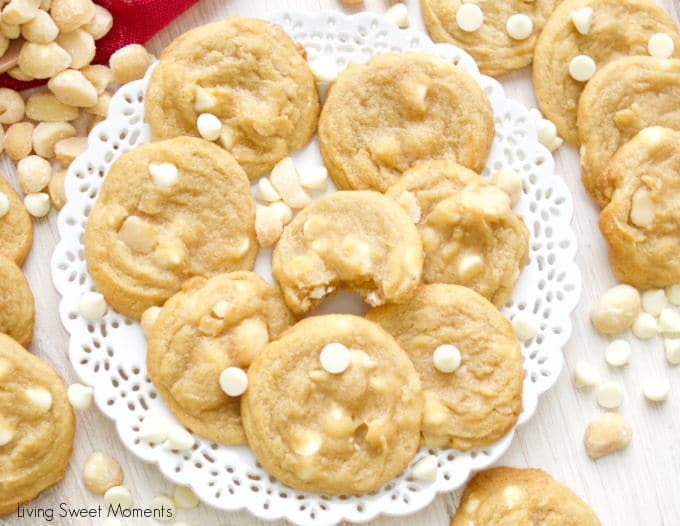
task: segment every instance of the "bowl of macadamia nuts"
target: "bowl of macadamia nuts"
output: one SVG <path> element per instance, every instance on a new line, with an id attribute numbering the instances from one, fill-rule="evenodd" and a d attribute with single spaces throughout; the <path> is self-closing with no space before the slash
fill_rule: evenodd
<path id="1" fill-rule="evenodd" d="M 108 65 L 92 63 L 97 52 L 97 41 L 109 34 L 114 22 L 111 12 L 89 0 L 0 0 L 0 70 L 16 81 L 43 81 L 46 85 L 20 92 L 8 87 L 0 87 L 0 153 L 4 151 L 16 164 L 17 177 L 27 211 L 35 218 L 46 216 L 52 207 L 59 210 L 64 204 L 64 181 L 66 169 L 75 158 L 86 149 L 87 135 L 94 125 L 105 118 L 112 93 L 122 84 L 141 78 L 155 58 L 140 44 L 130 44 L 115 51 L 110 57 Z"/>

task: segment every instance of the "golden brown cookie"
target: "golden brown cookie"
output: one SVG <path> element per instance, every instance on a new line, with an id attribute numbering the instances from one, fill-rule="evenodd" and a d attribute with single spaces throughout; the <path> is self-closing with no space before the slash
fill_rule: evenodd
<path id="1" fill-rule="evenodd" d="M 496 0 L 480 0 L 474 3 L 480 7 L 484 17 L 481 27 L 475 31 L 465 31 L 457 24 L 457 13 L 461 5 L 467 3 L 460 0 L 420 0 L 421 10 L 426 29 L 434 41 L 453 44 L 463 49 L 475 58 L 481 72 L 493 76 L 498 76 L 513 70 L 521 68 L 531 63 L 535 44 L 546 20 L 560 0 L 538 0 L 530 2 L 523 0 L 508 0 L 500 2 Z M 517 39 L 510 36 L 507 29 L 508 19 L 517 14 L 528 16 L 533 26 L 527 38 Z"/>
<path id="2" fill-rule="evenodd" d="M 28 352 L 14 340 L 5 334 L 0 334 L 0 516 L 16 512 L 19 504 L 25 503 L 37 497 L 42 491 L 63 479 L 71 455 L 75 426 L 74 413 L 68 401 L 65 385 L 59 375 L 44 361 Z"/>
<path id="3" fill-rule="evenodd" d="M 397 340 L 414 364 L 422 382 L 425 404 L 421 431 L 426 445 L 433 447 L 451 447 L 461 450 L 483 447 L 497 441 L 513 427 L 521 411 L 523 374 L 522 357 L 519 342 L 508 320 L 487 300 L 470 289 L 455 285 L 423 285 L 408 303 L 401 305 L 387 305 L 369 310 L 365 317 L 379 324 Z"/>
<path id="4" fill-rule="evenodd" d="M 499 467 L 483 471 L 474 476 L 468 484 L 463 494 L 457 511 L 451 522 L 451 526 L 530 526 L 600 526 L 600 522 L 595 514 L 576 494 L 543 471 L 536 469 L 520 469 L 504 467 Z"/>
<path id="5" fill-rule="evenodd" d="M 508 300 L 527 260 L 529 233 L 521 217 L 512 211 L 508 194 L 488 183 L 478 174 L 452 161 L 430 161 L 421 163 L 408 171 L 385 193 L 403 206 L 415 222 L 422 239 L 425 256 L 422 279 L 426 283 L 444 283 L 459 284 L 473 289 L 500 307 Z"/>
<path id="6" fill-rule="evenodd" d="M 372 189 L 384 192 L 399 179 L 400 175 L 419 161 L 434 159 L 450 159 L 479 172 L 484 167 L 495 132 L 491 106 L 485 94 L 472 76 L 441 58 L 423 53 L 374 55 L 365 65 L 350 64 L 331 86 L 320 117 L 318 137 L 321 154 L 331 177 L 339 189 Z"/>
<path id="7" fill-rule="evenodd" d="M 278 288 L 269 284 L 252 272 L 242 271 L 215 276 L 209 280 L 197 277 L 185 283 L 182 290 L 170 298 L 161 310 L 148 338 L 147 363 L 149 377 L 174 415 L 191 430 L 213 441 L 225 444 L 244 444 L 245 440 L 240 413 L 240 397 L 227 395 L 220 387 L 220 375 L 227 367 L 236 367 L 246 370 L 258 351 L 294 323 L 295 319 L 286 306 Z"/>
<path id="8" fill-rule="evenodd" d="M 103 184 L 98 199 L 89 215 L 85 236 L 85 254 L 89 272 L 98 288 L 112 307 L 122 313 L 136 319 L 150 306 L 161 305 L 180 288 L 182 282 L 193 276 L 209 277 L 220 273 L 253 268 L 257 247 L 254 225 L 255 208 L 247 177 L 230 154 L 215 145 L 201 139 L 183 137 L 144 145 L 124 154 L 113 163 Z"/>
<path id="9" fill-rule="evenodd" d="M 4 177 L 0 175 L 0 211 L 7 205 L 7 211 L 0 218 L 0 254 L 9 258 L 21 265 L 25 259 L 32 245 L 33 229 L 32 221 L 21 199 L 14 189 Z"/>
<path id="10" fill-rule="evenodd" d="M 197 119 L 201 113 L 211 113 L 222 121 L 222 132 L 217 142 L 230 152 L 251 178 L 267 173 L 291 150 L 300 149 L 310 140 L 316 130 L 319 108 L 317 87 L 311 70 L 295 44 L 280 27 L 261 20 L 236 17 L 229 17 L 222 21 L 198 27 L 183 34 L 166 48 L 150 78 L 145 101 L 146 120 L 150 123 L 153 140 L 165 139 L 183 135 L 198 136 Z"/>
<path id="11" fill-rule="evenodd" d="M 601 206 L 606 205 L 611 195 L 606 182 L 600 177 L 607 164 L 616 151 L 642 129 L 654 125 L 680 130 L 680 59 L 667 60 L 641 56 L 623 58 L 613 62 L 601 69 L 591 80 L 584 91 L 579 104 L 578 121 L 581 150 L 582 181 L 587 190 Z"/>
<path id="12" fill-rule="evenodd" d="M 569 66 L 572 59 L 580 54 L 592 58 L 598 71 L 611 61 L 627 55 L 648 55 L 648 44 L 650 37 L 657 33 L 667 33 L 675 42 L 674 56 L 680 56 L 680 36 L 671 17 L 652 0 L 566 0 L 559 4 L 547 21 L 535 47 L 533 66 L 533 83 L 540 108 L 545 117 L 554 122 L 559 134 L 570 143 L 576 144 L 579 139 L 577 132 L 577 104 L 586 83 L 575 80 L 569 73 Z M 582 34 L 575 28 L 570 12 L 579 10 L 590 7 L 593 11 L 592 23 L 587 34 Z"/>
<path id="13" fill-rule="evenodd" d="M 326 195 L 308 205 L 285 228 L 272 256 L 272 272 L 282 289 L 285 301 L 293 312 L 300 314 L 311 310 L 326 296 L 340 289 L 348 289 L 361 295 L 371 305 L 406 301 L 420 282 L 423 262 L 422 245 L 417 230 L 403 209 L 393 200 L 377 192 L 369 191 L 342 191 Z"/>
<path id="14" fill-rule="evenodd" d="M 603 174 L 613 191 L 611 200 L 601 213 L 599 221 L 600 228 L 609 248 L 609 259 L 612 270 L 619 280 L 641 289 L 664 287 L 680 282 L 680 262 L 677 257 L 680 252 L 680 131 L 659 127 L 651 127 L 643 130 L 619 149 L 609 162 Z"/>
<path id="15" fill-rule="evenodd" d="M 34 322 L 34 299 L 27 280 L 21 270 L 12 260 L 0 255 L 0 299 L 1 303 L 0 314 L 0 333 L 4 333 L 10 336 L 25 347 L 31 342 Z"/>
<path id="16" fill-rule="evenodd" d="M 251 448 L 261 465 L 281 482 L 296 489 L 329 494 L 359 494 L 373 491 L 402 472 L 416 453 L 420 438 L 419 432 L 423 403 L 420 382 L 411 362 L 395 340 L 377 325 L 356 316 L 342 315 L 313 316 L 301 321 L 277 340 L 269 344 L 256 355 L 248 372 L 248 389 L 242 397 L 243 424 Z M 322 364 L 338 366 L 329 373 Z"/>

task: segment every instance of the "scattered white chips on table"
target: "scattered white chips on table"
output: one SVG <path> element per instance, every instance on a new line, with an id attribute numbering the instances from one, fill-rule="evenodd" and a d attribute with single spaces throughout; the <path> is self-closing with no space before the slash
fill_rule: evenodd
<path id="1" fill-rule="evenodd" d="M 107 506 L 112 506 L 115 508 L 119 506 L 124 509 L 130 509 L 132 505 L 131 493 L 127 487 L 121 485 L 112 487 L 105 492 L 104 497 L 104 501 Z"/>
<path id="2" fill-rule="evenodd" d="M 175 504 L 177 508 L 184 509 L 190 509 L 194 508 L 199 505 L 199 500 L 195 493 L 190 487 L 178 485 L 174 487 L 173 498 Z"/>
<path id="3" fill-rule="evenodd" d="M 596 399 L 598 404 L 605 409 L 616 409 L 622 404 L 624 395 L 622 387 L 616 383 L 609 380 L 598 385 L 596 393 Z"/>
<path id="4" fill-rule="evenodd" d="M 574 368 L 573 373 L 574 382 L 577 388 L 582 388 L 591 387 L 599 381 L 599 376 L 594 366 L 586 361 L 579 360 Z"/>
<path id="5" fill-rule="evenodd" d="M 168 449 L 178 451 L 186 451 L 191 449 L 195 443 L 194 437 L 182 426 L 178 424 L 172 423 L 168 426 L 168 432 L 166 441 L 164 443 Z"/>
<path id="6" fill-rule="evenodd" d="M 665 338 L 664 341 L 664 345 L 667 362 L 671 365 L 676 365 L 680 364 L 680 339 L 676 338 Z"/>
<path id="7" fill-rule="evenodd" d="M 654 316 L 659 316 L 663 309 L 667 307 L 668 301 L 665 291 L 662 289 L 650 289 L 652 290 L 647 290 L 641 293 L 641 305 L 643 311 Z"/>
<path id="8" fill-rule="evenodd" d="M 631 328 L 634 335 L 641 340 L 647 340 L 652 338 L 658 334 L 658 326 L 657 319 L 652 315 L 646 312 L 641 312 L 636 318 Z"/>
<path id="9" fill-rule="evenodd" d="M 663 402 L 668 398 L 670 391 L 670 384 L 667 378 L 659 377 L 650 377 L 642 381 L 642 390 L 645 397 L 652 402 Z"/>
<path id="10" fill-rule="evenodd" d="M 95 292 L 85 292 L 80 298 L 78 307 L 80 315 L 88 321 L 95 321 L 101 319 L 106 314 L 108 307 L 104 297 L 102 294 Z"/>
<path id="11" fill-rule="evenodd" d="M 142 439 L 151 444 L 158 444 L 164 442 L 168 437 L 170 422 L 166 416 L 157 412 L 148 412 L 144 419 L 140 425 L 139 434 Z"/>
<path id="12" fill-rule="evenodd" d="M 615 367 L 620 367 L 625 365 L 629 362 L 631 351 L 630 344 L 624 340 L 614 340 L 605 348 L 605 359 L 608 365 Z"/>

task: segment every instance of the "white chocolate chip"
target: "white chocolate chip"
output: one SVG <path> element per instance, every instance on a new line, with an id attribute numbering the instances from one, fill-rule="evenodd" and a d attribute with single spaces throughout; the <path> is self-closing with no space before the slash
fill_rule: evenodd
<path id="1" fill-rule="evenodd" d="M 668 304 L 665 292 L 661 289 L 653 289 L 642 292 L 641 297 L 641 302 L 642 310 L 654 316 L 658 316 Z"/>
<path id="2" fill-rule="evenodd" d="M 210 110 L 214 108 L 217 103 L 216 97 L 203 88 L 199 86 L 196 89 L 195 97 L 194 106 L 195 111 L 200 112 L 205 112 Z"/>
<path id="3" fill-rule="evenodd" d="M 132 498 L 129 489 L 124 486 L 120 485 L 109 488 L 104 494 L 104 501 L 107 507 L 111 506 L 116 509 L 119 505 L 123 509 L 130 509 L 132 505 Z"/>
<path id="4" fill-rule="evenodd" d="M 180 451 L 188 451 L 194 446 L 195 442 L 194 438 L 183 426 L 173 423 L 168 426 L 168 433 L 166 441 L 164 443 L 169 450 Z"/>
<path id="5" fill-rule="evenodd" d="M 537 137 L 540 143 L 550 150 L 551 152 L 561 145 L 560 138 L 558 142 L 556 127 L 554 123 L 548 119 L 540 118 L 536 123 L 537 133 Z"/>
<path id="6" fill-rule="evenodd" d="M 0 419 L 0 447 L 5 445 L 11 442 L 15 435 L 15 431 L 14 427 L 4 420 Z"/>
<path id="7" fill-rule="evenodd" d="M 592 58 L 586 55 L 578 55 L 571 59 L 569 66 L 569 72 L 572 78 L 577 81 L 582 82 L 588 81 L 593 75 L 596 69 L 596 65 Z"/>
<path id="8" fill-rule="evenodd" d="M 594 460 L 624 448 L 630 443 L 632 436 L 632 429 L 628 421 L 620 415 L 613 413 L 606 413 L 606 414 L 593 420 L 587 427 L 584 436 L 584 445 L 589 456 Z"/>
<path id="9" fill-rule="evenodd" d="M 633 224 L 639 227 L 650 227 L 654 222 L 656 214 L 655 209 L 651 194 L 648 189 L 644 187 L 640 187 L 633 195 L 631 203 L 630 215 L 630 219 Z"/>
<path id="10" fill-rule="evenodd" d="M 162 414 L 154 412 L 149 412 L 141 424 L 140 423 L 139 434 L 142 439 L 151 444 L 156 444 L 164 442 L 167 439 L 170 425 L 169 420 Z"/>
<path id="11" fill-rule="evenodd" d="M 463 4 L 457 9 L 456 16 L 456 21 L 459 28 L 466 32 L 473 32 L 478 30 L 481 26 L 484 19 L 484 15 L 480 7 L 474 4 Z"/>
<path id="12" fill-rule="evenodd" d="M 680 335 L 680 313 L 672 308 L 664 308 L 659 317 L 659 329 L 665 336 L 675 336 Z"/>
<path id="13" fill-rule="evenodd" d="M 95 321 L 101 319 L 106 314 L 108 306 L 104 297 L 102 294 L 90 291 L 81 295 L 78 306 L 79 312 L 84 319 L 91 321 Z"/>
<path id="14" fill-rule="evenodd" d="M 199 505 L 199 499 L 191 488 L 187 486 L 179 486 L 175 486 L 173 494 L 173 500 L 177 508 L 182 509 L 192 509 Z"/>
<path id="15" fill-rule="evenodd" d="M 151 329 L 157 320 L 159 315 L 161 311 L 161 308 L 157 306 L 153 306 L 148 308 L 143 312 L 141 317 L 140 324 L 144 333 L 147 338 L 150 336 Z"/>
<path id="16" fill-rule="evenodd" d="M 255 227 L 258 244 L 263 247 L 269 247 L 279 241 L 283 231 L 283 224 L 281 218 L 275 209 L 268 207 L 258 206 L 256 209 L 256 214 Z"/>
<path id="17" fill-rule="evenodd" d="M 432 481 L 437 480 L 438 460 L 435 455 L 426 455 L 415 463 L 411 469 L 411 475 L 415 480 Z"/>
<path id="18" fill-rule="evenodd" d="M 327 169 L 323 166 L 319 165 L 312 168 L 305 168 L 299 175 L 301 187 L 317 191 L 324 191 L 327 189 L 328 175 Z"/>
<path id="19" fill-rule="evenodd" d="M 510 37 L 516 40 L 524 40 L 530 36 L 533 31 L 533 23 L 530 17 L 524 14 L 515 14 L 508 18 L 506 25 L 506 31 Z"/>
<path id="20" fill-rule="evenodd" d="M 152 510 L 154 519 L 161 522 L 167 522 L 173 519 L 176 514 L 176 510 L 174 502 L 167 495 L 158 495 L 151 500 L 147 507 L 150 510 Z"/>
<path id="21" fill-rule="evenodd" d="M 246 391 L 248 383 L 248 378 L 246 373 L 243 369 L 236 367 L 227 367 L 221 373 L 219 379 L 220 386 L 224 393 L 231 397 L 241 396 Z"/>
<path id="22" fill-rule="evenodd" d="M 41 388 L 28 388 L 25 392 L 26 396 L 31 403 L 38 409 L 41 414 L 47 413 L 51 409 L 53 401 L 51 393 L 47 389 Z"/>
<path id="23" fill-rule="evenodd" d="M 673 39 L 670 35 L 663 33 L 657 33 L 651 36 L 648 43 L 648 51 L 651 56 L 656 58 L 665 59 L 669 58 L 673 55 L 675 47 Z"/>
<path id="24" fill-rule="evenodd" d="M 9 211 L 10 205 L 9 199 L 5 193 L 1 192 L 0 193 L 0 218 L 4 217 Z"/>
<path id="25" fill-rule="evenodd" d="M 585 35 L 589 33 L 591 27 L 593 16 L 593 9 L 590 7 L 586 7 L 578 10 L 574 10 L 570 13 L 572 21 L 577 31 L 581 34 Z"/>
<path id="26" fill-rule="evenodd" d="M 640 296 L 637 290 L 631 286 L 622 284 L 612 287 L 603 294 L 597 304 L 591 312 L 591 320 L 595 328 L 599 331 L 605 334 L 617 334 L 631 327 L 637 316 L 640 311 L 641 301 Z"/>
<path id="27" fill-rule="evenodd" d="M 509 197 L 511 206 L 514 206 L 519 200 L 523 192 L 522 181 L 519 175 L 512 169 L 505 168 L 495 172 L 492 178 L 492 183 L 505 192 Z"/>
<path id="28" fill-rule="evenodd" d="M 579 360 L 573 370 L 573 377 L 574 383 L 577 388 L 582 388 L 591 387 L 597 383 L 599 379 L 596 369 L 589 363 L 582 360 Z"/>
<path id="29" fill-rule="evenodd" d="M 224 319 L 229 311 L 232 307 L 231 303 L 225 300 L 216 303 L 212 310 L 212 314 L 216 317 L 220 319 Z"/>
<path id="30" fill-rule="evenodd" d="M 280 219 L 283 225 L 287 225 L 291 221 L 293 213 L 291 208 L 287 204 L 282 201 L 277 201 L 267 206 L 276 212 Z"/>
<path id="31" fill-rule="evenodd" d="M 503 494 L 506 505 L 509 508 L 513 508 L 517 507 L 526 499 L 526 495 L 523 489 L 517 486 L 510 485 L 503 490 Z"/>
<path id="32" fill-rule="evenodd" d="M 553 152 L 562 146 L 563 142 L 563 138 L 555 137 L 550 141 L 545 144 L 546 148 L 548 148 L 550 152 Z"/>
<path id="33" fill-rule="evenodd" d="M 334 81 L 337 77 L 338 71 L 333 58 L 327 55 L 319 55 L 310 65 L 313 75 L 318 82 L 329 83 Z"/>
<path id="34" fill-rule="evenodd" d="M 302 208 L 308 205 L 311 201 L 310 197 L 302 188 L 294 162 L 292 158 L 286 157 L 277 163 L 270 174 L 270 179 L 273 186 L 281 196 L 284 203 L 294 209 Z"/>
<path id="35" fill-rule="evenodd" d="M 642 390 L 645 397 L 652 402 L 663 402 L 668 398 L 670 391 L 670 384 L 668 379 L 660 377 L 652 377 L 645 379 L 642 383 Z"/>
<path id="36" fill-rule="evenodd" d="M 484 262 L 481 256 L 474 254 L 469 254 L 460 259 L 458 266 L 458 276 L 465 281 L 470 281 L 477 277 L 482 271 L 484 267 Z"/>
<path id="37" fill-rule="evenodd" d="M 519 311 L 512 319 L 512 326 L 518 338 L 523 341 L 529 340 L 534 337 L 535 337 L 538 331 L 538 323 L 535 317 L 527 312 L 523 311 Z"/>
<path id="38" fill-rule="evenodd" d="M 633 334 L 640 340 L 647 340 L 652 338 L 657 335 L 658 329 L 658 324 L 656 318 L 647 312 L 641 312 L 636 318 L 631 329 Z"/>
<path id="39" fill-rule="evenodd" d="M 303 456 L 311 456 L 318 452 L 322 443 L 322 436 L 314 430 L 306 430 L 301 437 L 299 437 L 295 442 L 294 450 L 296 454 Z"/>
<path id="40" fill-rule="evenodd" d="M 354 431 L 356 426 L 354 425 L 351 414 L 348 411 L 341 407 L 335 406 L 326 414 L 324 428 L 327 432 L 327 433 L 336 438 L 345 438 L 350 436 Z"/>
<path id="41" fill-rule="evenodd" d="M 200 135 L 205 139 L 211 141 L 217 140 L 220 136 L 222 129 L 222 122 L 214 115 L 210 113 L 201 113 L 197 119 L 197 128 Z"/>
<path id="42" fill-rule="evenodd" d="M 385 14 L 386 17 L 394 23 L 400 28 L 407 28 L 409 25 L 408 8 L 402 3 L 396 3 L 389 8 Z"/>
<path id="43" fill-rule="evenodd" d="M 255 195 L 256 199 L 266 202 L 273 202 L 277 201 L 281 199 L 281 197 L 271 183 L 268 177 L 264 177 L 259 180 L 256 191 Z"/>
<path id="44" fill-rule="evenodd" d="M 83 466 L 83 481 L 87 489 L 93 493 L 99 495 L 103 495 L 111 488 L 122 485 L 123 479 L 123 472 L 121 466 L 116 460 L 102 452 L 94 452 L 87 457 Z"/>
<path id="45" fill-rule="evenodd" d="M 320 354 L 320 361 L 323 369 L 332 374 L 340 374 L 346 370 L 350 363 L 350 352 L 344 344 L 334 342 L 326 345 L 322 350 Z"/>
<path id="46" fill-rule="evenodd" d="M 664 343 L 666 358 L 670 365 L 676 365 L 680 364 L 680 339 L 676 338 L 665 338 Z"/>
<path id="47" fill-rule="evenodd" d="M 676 284 L 666 287 L 665 292 L 668 300 L 671 304 L 676 305 L 680 305 L 680 284 Z"/>
<path id="48" fill-rule="evenodd" d="M 24 199 L 24 205 L 29 213 L 34 217 L 39 218 L 46 216 L 49 212 L 51 207 L 48 193 L 41 192 L 39 193 L 27 194 Z"/>
<path id="49" fill-rule="evenodd" d="M 602 407 L 606 409 L 616 409 L 622 404 L 624 395 L 623 390 L 619 384 L 611 381 L 607 381 L 600 384 L 597 389 L 596 396 L 597 403 Z"/>
<path id="50" fill-rule="evenodd" d="M 631 352 L 631 348 L 628 342 L 624 340 L 614 340 L 605 348 L 605 359 L 608 365 L 615 367 L 621 367 L 625 365 L 629 362 Z"/>
<path id="51" fill-rule="evenodd" d="M 73 408 L 77 410 L 86 410 L 91 407 L 93 400 L 93 388 L 79 383 L 69 385 L 67 393 L 69 401 Z"/>
<path id="52" fill-rule="evenodd" d="M 460 352 L 456 346 L 449 344 L 443 344 L 436 348 L 433 354 L 433 359 L 434 367 L 439 371 L 443 373 L 450 373 L 456 370 L 460 366 L 461 360 L 461 356 Z"/>
<path id="53" fill-rule="evenodd" d="M 177 182 L 178 178 L 178 168 L 173 164 L 168 162 L 158 163 L 152 163 L 149 164 L 148 168 L 153 184 L 160 188 L 169 188 Z"/>
<path id="54" fill-rule="evenodd" d="M 404 191 L 395 199 L 400 206 L 404 209 L 414 224 L 417 224 L 421 220 L 421 216 L 422 212 L 419 205 L 416 197 L 413 193 L 408 191 Z"/>

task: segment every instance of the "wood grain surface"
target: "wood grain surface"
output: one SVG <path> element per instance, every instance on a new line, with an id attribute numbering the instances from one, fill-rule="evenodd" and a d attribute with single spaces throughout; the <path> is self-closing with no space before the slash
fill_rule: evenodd
<path id="1" fill-rule="evenodd" d="M 615 282 L 606 261 L 606 249 L 597 227 L 597 210 L 582 189 L 577 153 L 573 147 L 561 147 L 555 158 L 557 171 L 568 184 L 575 202 L 574 228 L 579 242 L 577 261 L 583 276 L 582 298 L 573 317 L 573 335 L 565 350 L 565 367 L 556 385 L 541 398 L 535 417 L 518 430 L 515 440 L 498 464 L 541 468 L 569 486 L 592 506 L 605 526 L 680 526 L 680 501 L 678 490 L 680 479 L 680 367 L 670 368 L 666 362 L 660 337 L 645 344 L 631 338 L 633 352 L 630 365 L 620 370 L 607 369 L 602 353 L 608 340 L 593 331 L 589 321 L 589 310 L 601 293 Z M 32 503 L 32 507 L 57 509 L 62 501 L 74 506 L 98 506 L 102 501 L 84 488 L 81 475 L 84 460 L 89 453 L 99 450 L 114 456 L 123 466 L 126 485 L 130 488 L 136 505 L 149 502 L 157 493 L 172 493 L 172 484 L 165 480 L 154 466 L 139 461 L 123 447 L 111 422 L 94 408 L 77 414 L 77 430 L 74 453 L 65 479 Z M 24 267 L 36 298 L 36 331 L 30 350 L 50 362 L 69 383 L 77 381 L 67 359 L 68 338 L 58 318 L 58 297 L 50 278 L 50 257 L 58 238 L 56 213 L 52 211 L 49 217 L 36 222 L 33 247 Z M 634 440 L 625 451 L 593 462 L 585 454 L 582 439 L 587 422 L 600 413 L 592 391 L 578 392 L 572 385 L 570 371 L 579 359 L 586 359 L 597 366 L 602 378 L 610 378 L 622 384 L 626 392 L 621 412 L 633 422 Z M 230 15 L 258 16 L 286 8 L 298 8 L 311 10 L 332 9 L 348 12 L 366 10 L 384 12 L 389 5 L 382 0 L 366 0 L 362 6 L 349 9 L 336 0 L 202 0 L 151 40 L 148 47 L 156 55 L 175 37 L 189 28 Z M 371 523 L 375 526 L 448 526 L 454 508 L 452 495 L 440 495 L 430 506 L 416 514 L 403 518 L 381 517 Z M 227 525 L 250 526 L 265 524 L 245 512 L 224 513 L 202 505 L 193 510 L 181 510 L 177 518 L 199 526 Z M 665 404 L 653 405 L 646 402 L 641 393 L 641 381 L 649 375 L 667 376 L 671 382 L 671 396 Z M 529 71 L 525 69 L 502 78 L 507 94 L 529 106 L 535 106 Z M 0 525 L 23 526 L 49 524 L 80 526 L 103 524 L 101 519 L 56 519 L 52 522 L 8 516 L 0 520 Z M 423 29 L 417 0 L 407 0 L 412 28 Z M 678 22 L 680 11 L 679 0 L 658 0 Z M 1 163 L 4 175 L 16 186 L 15 172 L 11 162 L 3 156 Z M 152 523 L 128 521 L 129 525 Z"/>

